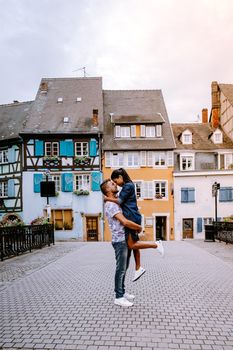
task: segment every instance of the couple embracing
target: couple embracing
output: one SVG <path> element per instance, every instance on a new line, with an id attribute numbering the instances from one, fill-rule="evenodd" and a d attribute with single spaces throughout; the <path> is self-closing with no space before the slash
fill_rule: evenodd
<path id="1" fill-rule="evenodd" d="M 115 299 L 114 304 L 124 307 L 128 307 L 133 306 L 134 295 L 127 293 L 125 289 L 125 277 L 129 262 L 132 250 L 134 255 L 135 263 L 135 271 L 133 279 L 134 282 L 138 280 L 146 271 L 141 265 L 140 260 L 140 249 L 156 248 L 163 257 L 164 253 L 164 249 L 161 241 L 157 241 L 152 243 L 139 241 L 140 232 L 142 232 L 141 219 L 141 215 L 138 209 L 134 185 L 126 171 L 122 168 L 112 171 L 111 179 L 106 179 L 100 186 L 101 190 L 104 195 L 105 207 L 105 214 L 108 221 L 112 236 L 112 245 L 114 249 L 116 262 L 115 281 Z M 122 188 L 118 197 L 118 186 Z"/>

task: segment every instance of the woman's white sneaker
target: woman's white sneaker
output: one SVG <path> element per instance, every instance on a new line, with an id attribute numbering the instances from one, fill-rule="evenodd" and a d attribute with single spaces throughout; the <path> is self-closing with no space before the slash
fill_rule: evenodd
<path id="1" fill-rule="evenodd" d="M 127 293 L 126 293 L 122 296 L 125 298 L 129 301 L 131 302 L 135 299 L 135 295 Z"/>
<path id="2" fill-rule="evenodd" d="M 134 277 L 132 281 L 134 282 L 138 280 L 146 271 L 143 267 L 140 267 L 139 269 L 135 271 Z"/>
<path id="3" fill-rule="evenodd" d="M 161 240 L 154 242 L 157 244 L 157 248 L 156 248 L 159 253 L 160 253 L 163 258 L 164 256 L 164 248 Z"/>
<path id="4" fill-rule="evenodd" d="M 121 298 L 116 298 L 114 302 L 114 304 L 120 306 L 125 307 L 129 307 L 133 306 L 133 303 L 127 300 L 127 299 L 123 297 Z"/>

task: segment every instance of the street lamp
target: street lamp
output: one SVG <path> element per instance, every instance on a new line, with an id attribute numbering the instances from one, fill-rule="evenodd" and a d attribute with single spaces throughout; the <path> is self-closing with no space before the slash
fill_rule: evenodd
<path id="1" fill-rule="evenodd" d="M 215 198 L 215 222 L 217 222 L 217 201 L 218 191 L 220 188 L 220 183 L 214 182 L 214 184 L 212 186 L 212 196 L 216 197 Z"/>

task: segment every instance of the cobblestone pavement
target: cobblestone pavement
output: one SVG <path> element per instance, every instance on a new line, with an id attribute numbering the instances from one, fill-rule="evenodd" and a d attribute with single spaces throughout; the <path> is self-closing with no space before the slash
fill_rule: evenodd
<path id="1" fill-rule="evenodd" d="M 126 281 L 128 291 L 136 295 L 134 306 L 128 310 L 113 305 L 113 280 L 115 265 L 113 250 L 110 243 L 60 243 L 60 253 L 55 253 L 56 245 L 42 250 L 35 254 L 23 256 L 1 263 L 1 267 L 10 273 L 12 265 L 12 278 L 2 280 L 2 289 L 0 293 L 1 318 L 0 327 L 0 349 L 46 349 L 131 350 L 174 349 L 233 350 L 233 265 L 230 259 L 226 261 L 217 254 L 213 254 L 214 247 L 206 249 L 194 242 L 182 241 L 180 242 L 165 242 L 166 254 L 165 258 L 161 258 L 155 250 L 142 251 L 142 262 L 147 271 L 145 275 L 135 283 L 131 282 L 133 267 L 132 260 Z M 35 262 L 40 260 L 35 269 L 32 265 L 22 272 L 19 267 L 17 276 L 17 265 L 27 257 Z M 52 260 L 47 256 L 53 255 Z M 224 256 L 222 250 L 220 255 Z"/>

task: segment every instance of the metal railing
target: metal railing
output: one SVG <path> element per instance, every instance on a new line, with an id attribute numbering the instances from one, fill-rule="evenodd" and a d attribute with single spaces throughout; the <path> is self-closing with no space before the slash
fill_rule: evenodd
<path id="1" fill-rule="evenodd" d="M 228 243 L 233 243 L 233 222 L 215 222 L 217 221 L 213 222 L 214 230 L 214 235 L 215 239 Z"/>
<path id="2" fill-rule="evenodd" d="M 47 245 L 54 244 L 54 226 L 51 224 L 47 224 L 43 225 L 32 225 L 18 226 L 0 227 L 0 256 L 2 262 L 5 258 L 9 258 L 23 253 L 27 251 L 31 252 L 33 248 L 34 249 L 40 249 Z"/>

